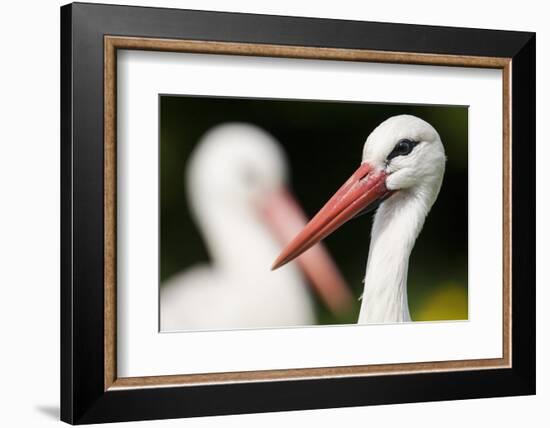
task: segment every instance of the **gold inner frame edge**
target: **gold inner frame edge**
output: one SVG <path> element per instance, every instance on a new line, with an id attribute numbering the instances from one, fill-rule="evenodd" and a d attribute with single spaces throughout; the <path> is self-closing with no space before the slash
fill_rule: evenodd
<path id="1" fill-rule="evenodd" d="M 511 153 L 511 100 L 512 58 L 432 54 L 297 46 L 131 37 L 105 36 L 104 41 L 104 390 L 232 383 L 350 377 L 415 373 L 506 368 L 511 367 L 511 316 L 511 194 L 512 176 Z M 390 364 L 345 366 L 234 372 L 117 378 L 116 355 L 117 326 L 116 321 L 116 162 L 116 97 L 117 73 L 116 54 L 118 49 L 249 56 L 387 63 L 502 69 L 503 87 L 503 250 L 503 350 L 501 358 Z"/>

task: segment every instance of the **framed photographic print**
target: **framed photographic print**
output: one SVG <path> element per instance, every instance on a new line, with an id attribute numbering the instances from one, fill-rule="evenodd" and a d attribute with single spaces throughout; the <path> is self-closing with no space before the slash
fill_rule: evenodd
<path id="1" fill-rule="evenodd" d="M 530 33 L 75 3 L 61 8 L 61 185 L 62 189 L 61 420 L 76 424 L 530 394 L 535 394 L 535 35 Z"/>

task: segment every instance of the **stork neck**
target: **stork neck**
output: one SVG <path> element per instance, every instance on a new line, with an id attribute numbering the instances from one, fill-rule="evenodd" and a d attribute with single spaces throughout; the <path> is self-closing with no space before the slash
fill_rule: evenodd
<path id="1" fill-rule="evenodd" d="M 246 207 L 231 206 L 224 209 L 197 209 L 197 219 L 214 265 L 225 272 L 237 274 L 241 276 L 250 274 L 255 270 L 263 268 L 264 272 L 269 272 L 270 263 L 278 249 L 276 242 L 254 211 Z"/>
<path id="2" fill-rule="evenodd" d="M 415 242 L 422 228 L 427 212 L 426 204 L 412 192 L 400 191 L 381 204 L 374 218 L 372 229 L 370 247 L 364 283 L 364 290 L 359 318 L 359 323 L 386 323 L 410 321 L 407 293 L 407 279 L 409 258 Z"/>

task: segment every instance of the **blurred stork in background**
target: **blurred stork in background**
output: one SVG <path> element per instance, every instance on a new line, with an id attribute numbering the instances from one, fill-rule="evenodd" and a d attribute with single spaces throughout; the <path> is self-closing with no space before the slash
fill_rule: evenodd
<path id="1" fill-rule="evenodd" d="M 273 264 L 273 270 L 284 265 L 323 239 L 349 220 L 364 212 L 378 208 L 373 222 L 359 323 L 386 323 L 410 321 L 407 293 L 407 280 L 409 257 L 429 211 L 439 194 L 445 169 L 445 152 L 439 135 L 431 125 L 415 116 L 402 115 L 392 117 L 382 123 L 370 134 L 364 146 L 361 165 L 308 224 L 286 247 Z"/>
<path id="2" fill-rule="evenodd" d="M 160 298 L 161 330 L 230 329 L 308 325 L 316 323 L 313 298 L 308 288 L 308 281 L 333 312 L 344 311 L 352 306 L 352 296 L 338 270 L 325 249 L 319 246 L 298 258 L 298 263 L 272 273 L 268 267 L 284 243 L 294 236 L 307 222 L 304 214 L 285 187 L 287 176 L 286 159 L 277 141 L 270 135 L 256 126 L 242 123 L 230 123 L 216 126 L 204 135 L 191 156 L 186 173 L 187 194 L 194 218 L 202 234 L 212 261 L 210 265 L 194 266 L 168 279 L 161 287 Z"/>

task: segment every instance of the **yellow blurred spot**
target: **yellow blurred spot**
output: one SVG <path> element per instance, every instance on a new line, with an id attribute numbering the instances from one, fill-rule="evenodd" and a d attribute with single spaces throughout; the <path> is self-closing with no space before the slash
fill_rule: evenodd
<path id="1" fill-rule="evenodd" d="M 467 288 L 455 282 L 450 282 L 442 285 L 423 302 L 414 317 L 415 321 L 457 320 L 464 320 L 468 319 L 468 301 Z"/>

